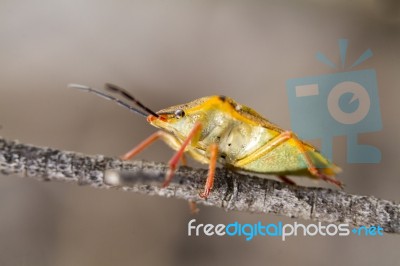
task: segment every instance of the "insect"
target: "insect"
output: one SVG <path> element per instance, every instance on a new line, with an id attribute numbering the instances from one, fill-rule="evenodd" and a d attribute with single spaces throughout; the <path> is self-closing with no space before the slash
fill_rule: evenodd
<path id="1" fill-rule="evenodd" d="M 216 164 L 220 163 L 228 168 L 256 173 L 277 175 L 281 180 L 290 184 L 296 184 L 286 175 L 305 176 L 326 181 L 341 187 L 342 183 L 334 177 L 342 170 L 327 159 L 313 146 L 301 140 L 293 133 L 282 129 L 269 121 L 250 108 L 239 104 L 232 99 L 224 96 L 213 96 L 201 98 L 188 103 L 174 106 L 155 112 L 144 105 L 123 89 L 111 84 L 106 84 L 105 88 L 110 92 L 117 93 L 136 104 L 141 110 L 133 107 L 117 98 L 96 89 L 82 85 L 70 84 L 70 87 L 84 90 L 113 101 L 135 113 L 146 117 L 148 122 L 160 130 L 151 135 L 137 146 L 121 157 L 124 161 L 132 158 L 158 139 L 162 140 L 177 152 L 170 160 L 163 187 L 168 186 L 178 166 L 180 160 L 184 160 L 184 152 L 194 159 L 209 166 L 208 173 L 204 189 L 200 196 L 207 199 L 213 187 Z"/>

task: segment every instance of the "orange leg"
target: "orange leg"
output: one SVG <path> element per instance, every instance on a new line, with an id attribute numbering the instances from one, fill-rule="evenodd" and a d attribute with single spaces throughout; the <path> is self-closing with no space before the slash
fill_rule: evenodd
<path id="1" fill-rule="evenodd" d="M 122 160 L 129 160 L 142 151 L 151 144 L 166 134 L 164 131 L 158 131 L 154 133 L 153 134 L 143 141 L 137 146 L 122 156 L 121 157 Z"/>
<path id="2" fill-rule="evenodd" d="M 340 181 L 332 177 L 328 176 L 325 175 L 317 171 L 315 175 L 325 181 L 333 184 L 341 188 L 342 189 L 344 188 L 344 184 Z"/>
<path id="3" fill-rule="evenodd" d="M 200 192 L 200 197 L 205 198 L 207 198 L 208 197 L 211 190 L 213 188 L 214 180 L 216 166 L 218 155 L 218 148 L 217 144 L 212 144 L 210 147 L 210 152 L 211 152 L 210 156 L 210 160 L 209 167 L 208 175 L 205 186 L 204 190 L 201 194 Z"/>
<path id="4" fill-rule="evenodd" d="M 187 160 L 185 154 L 182 154 L 181 160 L 181 164 L 184 166 L 187 166 Z"/>
<path id="5" fill-rule="evenodd" d="M 329 182 L 336 185 L 341 188 L 343 188 L 343 183 L 336 179 L 332 177 L 327 176 L 319 172 L 317 168 L 316 168 L 307 152 L 305 150 L 303 145 L 296 136 L 292 133 L 291 132 L 292 136 L 291 138 L 295 141 L 296 145 L 297 146 L 306 162 L 309 172 L 313 175 L 327 182 Z"/>
<path id="6" fill-rule="evenodd" d="M 163 186 L 164 187 L 168 186 L 172 179 L 179 161 L 181 159 L 186 148 L 188 146 L 192 139 L 196 137 L 201 131 L 201 123 L 196 123 L 194 127 L 191 131 L 188 136 L 182 144 L 178 151 L 175 154 L 170 160 L 168 164 L 169 164 L 169 169 L 167 172 Z"/>

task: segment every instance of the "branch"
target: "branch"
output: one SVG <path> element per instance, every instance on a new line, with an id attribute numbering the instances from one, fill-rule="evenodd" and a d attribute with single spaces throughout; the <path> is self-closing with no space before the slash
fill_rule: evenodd
<path id="1" fill-rule="evenodd" d="M 379 199 L 372 196 L 362 196 L 348 194 L 342 191 L 323 188 L 292 186 L 272 180 L 236 173 L 222 169 L 217 169 L 214 189 L 207 200 L 201 199 L 198 194 L 204 186 L 206 170 L 186 167 L 180 167 L 170 185 L 166 188 L 161 188 L 168 165 L 160 163 L 137 161 L 124 161 L 99 155 L 91 156 L 48 148 L 42 148 L 6 140 L 0 137 L 0 173 L 6 175 L 10 174 L 51 181 L 67 181 L 99 188 L 116 188 L 151 195 L 177 198 L 194 201 L 201 204 L 246 212 L 271 213 L 291 217 L 331 223 L 348 223 L 354 226 L 365 226 L 380 225 L 387 233 L 400 233 L 400 204 L 391 201 Z"/>

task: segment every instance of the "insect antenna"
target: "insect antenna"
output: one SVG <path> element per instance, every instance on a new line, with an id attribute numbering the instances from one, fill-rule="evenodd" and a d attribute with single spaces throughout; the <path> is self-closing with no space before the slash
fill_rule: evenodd
<path id="1" fill-rule="evenodd" d="M 68 87 L 71 88 L 83 90 L 88 92 L 93 93 L 107 100 L 110 100 L 115 102 L 119 105 L 130 110 L 132 112 L 138 114 L 142 116 L 147 117 L 147 114 L 144 112 L 135 108 L 124 102 L 112 96 L 102 92 L 98 90 L 84 85 L 76 84 L 69 84 Z"/>
<path id="2" fill-rule="evenodd" d="M 144 105 L 139 101 L 132 96 L 132 95 L 122 88 L 113 84 L 107 83 L 106 82 L 105 87 L 106 89 L 112 92 L 118 93 L 125 97 L 126 98 L 132 101 L 141 108 L 148 113 L 156 117 L 158 117 L 160 116 Z"/>

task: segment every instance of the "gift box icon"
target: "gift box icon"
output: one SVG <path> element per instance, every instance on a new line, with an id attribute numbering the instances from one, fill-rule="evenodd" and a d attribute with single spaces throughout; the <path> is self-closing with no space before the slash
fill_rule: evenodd
<path id="1" fill-rule="evenodd" d="M 381 159 L 381 151 L 374 146 L 358 143 L 358 134 L 378 131 L 382 129 L 376 73 L 374 69 L 342 72 L 324 75 L 291 79 L 286 82 L 288 95 L 292 129 L 301 139 L 321 139 L 322 145 L 321 151 L 327 157 L 332 159 L 333 136 L 347 136 L 347 163 L 378 163 Z M 342 38 L 339 42 L 342 66 L 344 69 L 348 41 Z M 351 65 L 350 69 L 360 64 L 372 56 L 372 51 L 368 49 Z M 336 68 L 336 65 L 321 53 L 317 53 L 317 59 L 331 67 Z"/>

